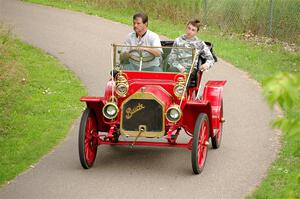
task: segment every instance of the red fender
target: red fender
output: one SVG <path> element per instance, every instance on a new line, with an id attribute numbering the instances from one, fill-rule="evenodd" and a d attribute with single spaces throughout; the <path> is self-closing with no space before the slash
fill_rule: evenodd
<path id="1" fill-rule="evenodd" d="M 195 123 L 199 114 L 202 113 L 206 113 L 209 119 L 210 120 L 208 121 L 212 121 L 211 107 L 209 102 L 201 100 L 202 101 L 196 100 L 191 100 L 186 103 L 183 109 L 182 125 L 185 129 L 191 133 L 195 132 L 194 131 Z M 210 123 L 210 134 L 213 135 L 212 124 L 211 122 Z"/>
<path id="2" fill-rule="evenodd" d="M 96 115 L 97 118 L 98 130 L 102 132 L 108 132 L 110 127 L 111 126 L 104 122 L 104 118 L 102 112 L 102 110 L 106 102 L 106 99 L 103 97 L 95 97 L 85 96 L 80 98 L 80 101 L 85 102 L 86 102 L 88 108 L 92 109 Z"/>
<path id="3" fill-rule="evenodd" d="M 223 88 L 226 82 L 227 81 L 208 81 L 205 86 L 201 100 L 194 100 L 186 101 L 188 102 L 184 105 L 183 112 L 184 114 L 182 120 L 183 127 L 190 132 L 193 133 L 196 119 L 200 113 L 206 113 L 209 119 L 210 123 L 210 135 L 214 137 L 214 129 L 218 129 L 220 127 L 221 117 L 220 112 L 222 104 L 222 98 Z"/>
<path id="4" fill-rule="evenodd" d="M 211 107 L 212 121 L 212 126 L 214 129 L 218 129 L 220 126 L 221 118 L 222 120 L 220 113 L 222 104 L 222 100 L 223 88 L 226 83 L 226 81 L 208 81 L 205 86 L 202 97 L 203 100 L 209 102 Z"/>

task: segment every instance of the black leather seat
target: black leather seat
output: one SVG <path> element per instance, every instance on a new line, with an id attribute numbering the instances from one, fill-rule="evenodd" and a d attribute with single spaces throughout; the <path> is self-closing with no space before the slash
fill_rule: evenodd
<path id="1" fill-rule="evenodd" d="M 169 67 L 168 60 L 168 56 L 170 53 L 172 49 L 173 48 L 163 48 L 163 52 L 162 57 L 163 60 L 161 64 L 161 67 L 165 73 L 166 72 L 169 71 L 170 65 Z M 164 47 L 172 47 L 174 42 L 175 41 L 161 41 L 161 45 Z"/>
<path id="2" fill-rule="evenodd" d="M 199 69 L 202 63 L 205 63 L 206 61 L 202 54 L 199 54 L 198 61 L 196 65 L 196 69 L 192 72 L 189 82 L 189 87 L 196 87 L 197 85 L 197 81 Z M 167 58 L 170 53 L 172 49 L 173 48 L 163 48 L 163 52 L 162 56 L 163 60 L 162 67 L 163 71 L 168 71 L 169 67 L 170 67 L 168 63 L 168 58 Z M 218 61 L 216 56 L 213 51 L 213 47 L 212 43 L 209 42 L 205 42 L 206 46 L 207 45 L 211 52 L 215 62 L 217 62 Z M 161 45 L 164 47 L 165 46 L 172 47 L 174 43 L 174 41 L 161 41 Z"/>
<path id="3" fill-rule="evenodd" d="M 188 84 L 189 86 L 187 87 L 192 88 L 197 86 L 198 75 L 198 72 L 202 72 L 200 71 L 199 71 L 201 64 L 206 62 L 206 59 L 202 56 L 204 55 L 200 53 L 198 56 L 198 62 L 197 62 L 195 70 L 193 71 L 190 77 L 189 84 Z M 216 56 L 213 51 L 213 45 L 209 42 L 205 42 L 205 43 L 211 52 L 215 62 L 217 62 L 218 61 Z"/>

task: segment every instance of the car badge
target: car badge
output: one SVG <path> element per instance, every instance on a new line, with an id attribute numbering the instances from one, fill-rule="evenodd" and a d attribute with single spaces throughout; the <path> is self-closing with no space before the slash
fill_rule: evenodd
<path id="1" fill-rule="evenodd" d="M 133 115 L 141 110 L 145 108 L 145 106 L 143 104 L 139 103 L 138 104 L 138 105 L 132 108 L 130 107 L 129 106 L 126 110 L 126 119 L 128 119 L 132 118 Z"/>

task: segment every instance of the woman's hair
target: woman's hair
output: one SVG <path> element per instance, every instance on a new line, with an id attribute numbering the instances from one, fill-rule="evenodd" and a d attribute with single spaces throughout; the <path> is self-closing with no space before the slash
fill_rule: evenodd
<path id="1" fill-rule="evenodd" d="M 192 25 L 197 28 L 197 31 L 199 31 L 201 24 L 200 20 L 196 19 L 194 19 L 189 21 L 188 21 L 187 25 L 191 24 Z"/>

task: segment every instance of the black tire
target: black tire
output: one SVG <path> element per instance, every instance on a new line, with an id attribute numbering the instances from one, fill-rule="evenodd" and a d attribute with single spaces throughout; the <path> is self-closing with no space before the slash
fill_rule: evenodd
<path id="1" fill-rule="evenodd" d="M 203 113 L 200 113 L 196 121 L 194 131 L 192 143 L 192 154 L 191 152 L 192 167 L 194 174 L 199 174 L 202 172 L 205 165 L 207 154 L 207 147 L 206 142 L 208 141 L 209 137 L 209 122 L 207 114 Z M 200 154 L 201 155 L 203 156 L 200 161 L 199 157 L 200 152 L 205 154 Z M 202 150 L 198 150 L 200 146 L 201 144 Z M 199 140 L 200 136 L 202 140 Z M 205 128 L 203 126 L 204 124 Z M 203 143 L 198 143 L 201 142 Z"/>
<path id="2" fill-rule="evenodd" d="M 97 122 L 95 114 L 91 109 L 87 108 L 86 108 L 82 115 L 79 131 L 78 142 L 79 156 L 80 162 L 82 166 L 84 169 L 88 169 L 92 167 L 96 157 L 97 153 L 97 146 L 98 148 L 97 138 L 92 136 L 90 140 L 89 139 L 89 144 L 87 147 L 85 144 L 86 139 L 88 139 L 86 135 L 87 131 L 93 133 L 97 133 Z M 94 121 L 93 127 L 95 127 L 91 130 L 87 129 L 87 122 L 89 118 Z M 88 150 L 92 150 L 92 154 L 89 153 Z"/>
<path id="3" fill-rule="evenodd" d="M 222 139 L 223 129 L 223 122 L 219 121 L 221 122 L 221 125 L 219 131 L 220 135 L 216 134 L 215 136 L 211 138 L 212 146 L 213 149 L 218 149 L 220 147 Z M 224 118 L 223 117 L 223 99 L 221 102 L 221 109 L 220 113 L 221 115 L 220 119 Z"/>

